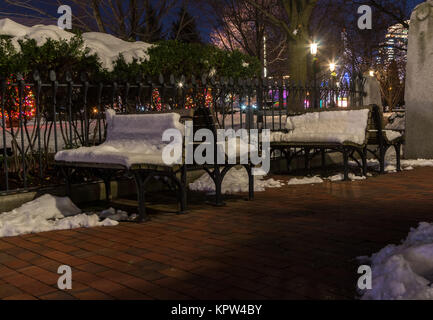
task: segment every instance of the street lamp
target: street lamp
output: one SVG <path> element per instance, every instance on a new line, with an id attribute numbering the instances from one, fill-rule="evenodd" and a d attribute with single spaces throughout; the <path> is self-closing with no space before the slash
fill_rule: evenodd
<path id="1" fill-rule="evenodd" d="M 317 93 L 317 61 L 318 45 L 316 42 L 312 42 L 310 45 L 310 52 L 313 58 L 313 66 L 314 86 L 314 97 L 313 95 L 314 102 L 313 106 L 316 110 L 318 108 Z"/>
<path id="2" fill-rule="evenodd" d="M 337 67 L 335 62 L 331 62 L 329 65 L 329 69 L 331 73 L 331 107 L 335 107 L 336 103 L 335 105 L 335 88 L 334 82 L 335 84 L 335 78 L 337 75 L 335 71 L 336 71 L 336 67 Z"/>
<path id="3" fill-rule="evenodd" d="M 370 70 L 369 73 L 370 77 L 374 77 L 375 73 L 374 70 Z"/>
<path id="4" fill-rule="evenodd" d="M 314 42 L 310 44 L 310 52 L 312 56 L 316 56 L 318 52 L 318 44 Z"/>

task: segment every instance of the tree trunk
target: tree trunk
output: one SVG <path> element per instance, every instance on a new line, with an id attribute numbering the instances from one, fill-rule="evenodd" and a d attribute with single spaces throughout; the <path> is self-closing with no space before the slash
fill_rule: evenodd
<path id="1" fill-rule="evenodd" d="M 305 86 L 308 78 L 308 48 L 305 41 L 298 39 L 294 41 L 289 41 L 288 45 L 289 49 L 289 61 L 290 77 L 290 81 L 292 85 L 300 86 Z M 305 92 L 301 90 L 302 91 L 293 92 L 290 94 L 291 98 L 290 105 L 291 105 L 290 109 L 297 112 L 304 110 L 304 106 Z"/>
<path id="2" fill-rule="evenodd" d="M 305 41 L 301 39 L 297 39 L 295 40 L 289 41 L 288 45 L 289 49 L 289 60 L 290 78 L 291 82 L 297 85 L 300 84 L 305 85 L 308 78 L 308 49 L 307 45 Z"/>

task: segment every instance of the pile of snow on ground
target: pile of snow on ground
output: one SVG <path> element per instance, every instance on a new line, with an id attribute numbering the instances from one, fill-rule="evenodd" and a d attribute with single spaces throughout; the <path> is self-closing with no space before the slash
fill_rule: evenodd
<path id="1" fill-rule="evenodd" d="M 419 159 L 415 160 L 401 160 L 401 163 L 403 167 L 407 170 L 407 168 L 420 167 L 433 167 L 433 160 L 431 159 Z"/>
<path id="2" fill-rule="evenodd" d="M 372 270 L 372 290 L 367 290 L 363 292 L 362 299 L 369 300 L 433 300 L 433 224 L 422 222 L 417 229 L 412 229 L 404 242 L 400 245 L 389 245 L 369 258 L 364 257 L 358 258 L 364 263 L 370 263 Z"/>
<path id="3" fill-rule="evenodd" d="M 137 214 L 128 215 L 128 213 L 124 211 L 120 210 L 117 210 L 113 208 L 108 208 L 110 209 L 105 210 L 98 214 L 98 216 L 102 219 L 109 219 L 115 221 L 121 222 L 122 221 L 133 221 L 138 217 Z"/>
<path id="4" fill-rule="evenodd" d="M 242 168 L 238 169 L 233 167 L 226 175 L 223 181 L 222 186 L 222 194 L 230 194 L 243 193 L 248 192 L 249 188 L 248 177 L 246 170 Z M 190 190 L 194 191 L 207 192 L 211 193 L 215 192 L 215 185 L 210 176 L 206 173 L 198 179 L 189 185 Z M 262 176 L 254 176 L 254 190 L 257 192 L 263 192 L 267 188 L 279 188 L 283 186 L 284 182 L 272 179 L 264 180 Z"/>
<path id="5" fill-rule="evenodd" d="M 322 183 L 326 180 L 333 182 L 343 181 L 344 179 L 344 174 L 342 173 L 338 173 L 338 174 L 326 178 L 322 178 L 318 176 L 310 177 L 295 178 L 291 179 L 288 183 L 288 185 L 301 185 L 314 184 L 318 184 Z M 365 180 L 367 178 L 364 176 L 358 176 L 352 173 L 349 173 L 349 178 L 352 182 L 353 181 Z"/>
<path id="6" fill-rule="evenodd" d="M 344 174 L 342 173 L 340 173 L 333 176 L 327 178 L 327 180 L 331 181 L 332 182 L 343 181 L 344 179 Z M 358 176 L 352 173 L 349 173 L 349 179 L 352 181 L 366 180 L 366 177 L 364 176 Z"/>
<path id="7" fill-rule="evenodd" d="M 62 198 L 46 194 L 34 200 L 24 204 L 20 207 L 9 212 L 0 213 L 0 237 L 8 237 L 31 233 L 36 233 L 57 230 L 76 229 L 74 228 L 105 226 L 116 226 L 118 222 L 108 218 L 101 221 L 97 214 L 87 214 L 81 213 L 81 210 L 75 206 L 70 199 L 66 197 Z"/>
<path id="8" fill-rule="evenodd" d="M 288 185 L 299 185 L 314 184 L 323 183 L 324 181 L 323 179 L 317 176 L 313 177 L 311 177 L 295 178 L 291 179 L 288 183 Z"/>
<path id="9" fill-rule="evenodd" d="M 401 170 L 407 171 L 414 170 L 415 167 L 433 167 L 433 160 L 429 159 L 423 159 L 409 160 L 401 159 Z M 385 163 L 385 172 L 392 173 L 398 172 L 397 171 L 395 159 L 395 155 L 386 158 Z M 380 164 L 377 159 L 368 159 L 367 162 L 368 167 L 374 170 L 379 170 Z M 352 166 L 358 166 L 353 160 L 348 163 Z"/>

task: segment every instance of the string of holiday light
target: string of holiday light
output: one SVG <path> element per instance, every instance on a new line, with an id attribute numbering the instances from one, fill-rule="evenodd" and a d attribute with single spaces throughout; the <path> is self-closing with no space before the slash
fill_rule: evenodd
<path id="1" fill-rule="evenodd" d="M 212 89 L 204 89 L 204 93 L 198 93 L 197 96 L 197 100 L 203 100 L 203 96 L 204 98 L 206 107 L 211 107 L 213 106 L 213 102 Z M 187 94 L 185 98 L 185 109 L 191 109 L 196 107 L 196 104 L 192 95 L 188 94 Z"/>
<path id="2" fill-rule="evenodd" d="M 6 121 L 8 126 L 17 125 L 17 121 L 21 118 L 22 119 L 30 120 L 34 117 L 36 112 L 35 103 L 35 97 L 32 90 L 30 86 L 24 86 L 24 96 L 22 100 L 21 109 L 21 115 L 19 109 L 20 102 L 19 91 L 18 87 L 12 85 L 12 80 L 8 80 L 7 83 L 6 94 L 4 98 L 4 104 L 1 109 L 0 116 L 0 120 L 4 117 Z"/>
<path id="3" fill-rule="evenodd" d="M 162 109 L 162 104 L 160 95 L 159 90 L 155 88 L 154 90 L 153 88 L 152 97 L 153 107 L 154 107 L 159 111 L 163 110 Z"/>

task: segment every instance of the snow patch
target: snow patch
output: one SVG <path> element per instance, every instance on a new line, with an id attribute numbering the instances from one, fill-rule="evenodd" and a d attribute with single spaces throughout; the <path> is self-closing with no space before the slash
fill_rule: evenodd
<path id="1" fill-rule="evenodd" d="M 330 180 L 332 182 L 343 181 L 344 179 L 344 174 L 340 173 L 333 176 L 326 178 L 326 180 Z M 366 177 L 364 176 L 358 176 L 352 173 L 349 173 L 349 178 L 351 181 L 355 181 L 366 180 Z"/>
<path id="2" fill-rule="evenodd" d="M 401 245 L 389 245 L 373 255 L 369 258 L 359 257 L 360 260 L 365 259 L 371 263 L 373 279 L 372 282 L 372 290 L 367 290 L 362 293 L 362 299 L 369 300 L 433 300 L 433 224 L 422 222 L 416 230 L 412 228 L 407 238 L 403 241 Z"/>
<path id="3" fill-rule="evenodd" d="M 248 175 L 245 169 L 241 168 L 231 168 L 224 178 L 222 185 L 222 194 L 228 194 L 245 193 L 249 191 Z M 189 184 L 189 189 L 193 191 L 198 191 L 202 192 L 215 193 L 215 185 L 213 181 L 207 173 L 206 173 L 192 183 Z M 279 188 L 284 186 L 284 182 L 277 180 L 272 179 L 264 180 L 262 176 L 254 176 L 254 192 L 262 192 L 269 188 Z"/>
<path id="4" fill-rule="evenodd" d="M 109 209 L 103 211 L 98 214 L 98 216 L 102 219 L 108 219 L 119 222 L 124 221 L 133 221 L 137 218 L 137 214 L 134 214 L 130 215 L 126 212 L 121 210 L 117 210 L 113 208 L 109 208 Z"/>
<path id="5" fill-rule="evenodd" d="M 324 182 L 324 180 L 317 176 L 313 177 L 304 177 L 300 179 L 299 178 L 295 178 L 291 179 L 288 183 L 288 185 L 298 185 L 315 184 L 319 184 Z"/>
<path id="6" fill-rule="evenodd" d="M 73 229 L 75 228 L 105 226 L 114 226 L 119 223 L 108 218 L 101 221 L 97 214 L 82 214 L 80 209 L 76 207 L 70 199 L 66 197 L 62 198 L 46 194 L 34 200 L 24 204 L 20 207 L 9 212 L 0 213 L 0 237 L 8 237 L 31 233 L 36 233 L 57 230 Z"/>
<path id="7" fill-rule="evenodd" d="M 401 163 L 402 167 L 433 167 L 433 159 L 418 159 L 414 160 L 401 160 Z"/>

